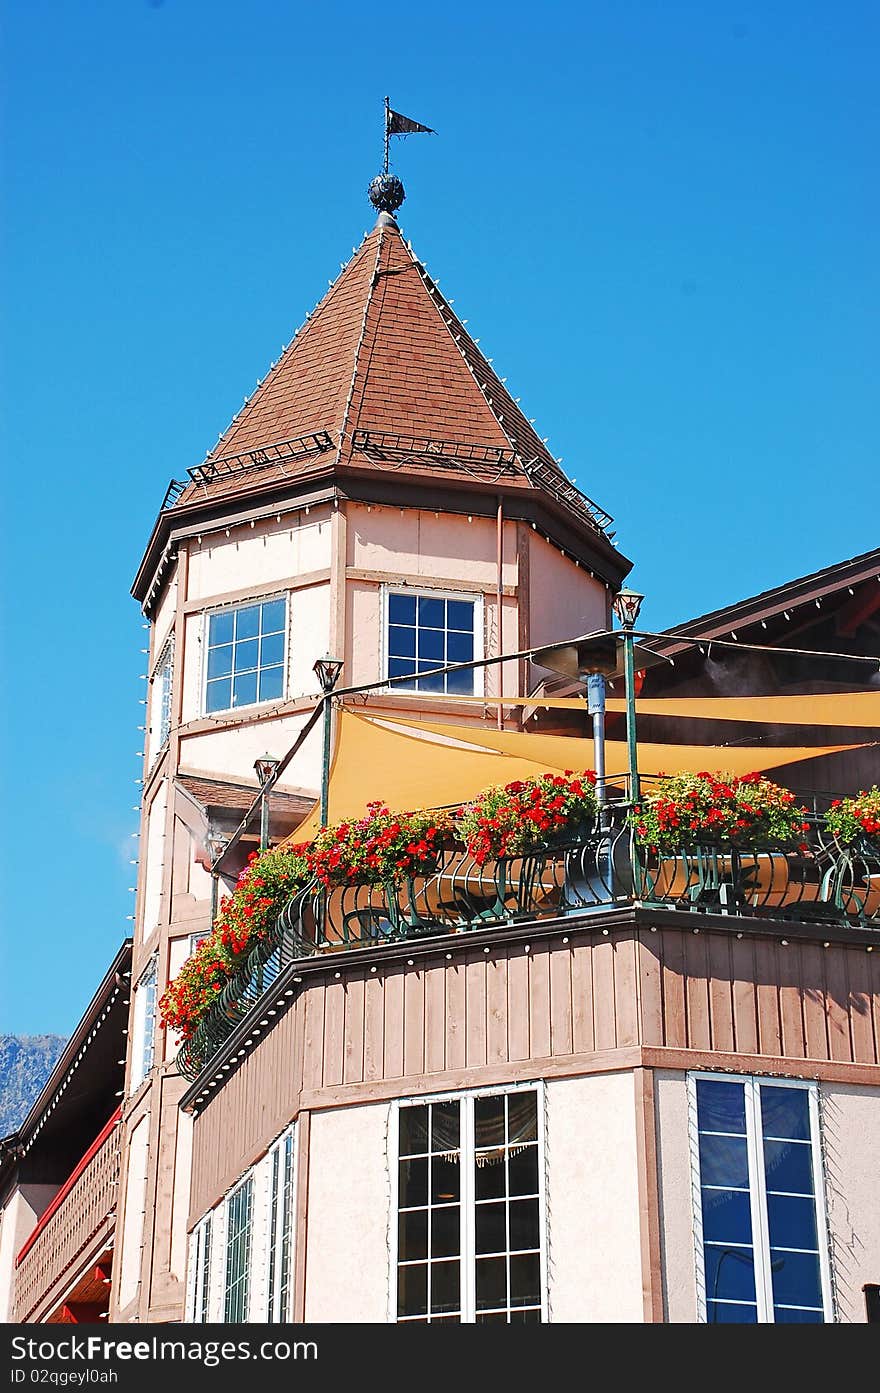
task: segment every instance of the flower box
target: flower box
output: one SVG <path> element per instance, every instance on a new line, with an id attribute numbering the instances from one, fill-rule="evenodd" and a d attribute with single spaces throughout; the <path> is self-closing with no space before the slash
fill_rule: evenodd
<path id="1" fill-rule="evenodd" d="M 856 796 L 834 801 L 825 816 L 825 827 L 840 846 L 848 850 L 865 852 L 870 855 L 877 855 L 880 850 L 880 789 L 876 785 L 871 789 L 862 791 Z"/>
<path id="2" fill-rule="evenodd" d="M 636 842 L 650 851 L 673 852 L 689 848 L 704 848 L 706 853 L 731 848 L 789 851 L 806 850 L 803 834 L 808 830 L 805 809 L 798 805 L 794 794 L 757 773 L 737 776 L 703 773 L 662 776 L 629 815 Z"/>
<path id="3" fill-rule="evenodd" d="M 563 774 L 547 774 L 490 788 L 462 809 L 457 819 L 457 828 L 476 864 L 483 867 L 488 861 L 532 855 L 577 839 L 594 826 L 598 807 L 595 789 L 595 776 L 591 770 L 576 774 L 566 770 Z"/>

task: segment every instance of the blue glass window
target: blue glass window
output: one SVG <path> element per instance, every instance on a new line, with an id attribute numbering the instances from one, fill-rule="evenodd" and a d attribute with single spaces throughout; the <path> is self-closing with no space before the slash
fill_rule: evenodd
<path id="1" fill-rule="evenodd" d="M 700 1077 L 696 1081 L 698 1147 L 706 1316 L 709 1323 L 817 1323 L 825 1320 L 809 1090 L 801 1087 L 764 1083 L 756 1079 L 732 1080 Z"/>
<path id="2" fill-rule="evenodd" d="M 279 599 L 223 611 L 209 616 L 206 697 L 206 712 L 227 710 L 283 697 L 285 686 L 286 599 Z"/>
<path id="3" fill-rule="evenodd" d="M 433 669 L 474 660 L 475 601 L 448 599 L 441 595 L 419 595 L 392 593 L 388 600 L 388 677 L 412 679 L 394 684 L 410 690 L 471 695 L 474 691 L 474 674 L 472 669 L 453 673 L 428 675 Z"/>

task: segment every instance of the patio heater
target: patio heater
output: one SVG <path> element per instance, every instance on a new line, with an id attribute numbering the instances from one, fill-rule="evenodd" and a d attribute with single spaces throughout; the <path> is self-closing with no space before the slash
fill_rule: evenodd
<path id="1" fill-rule="evenodd" d="M 552 645 L 535 653 L 533 657 L 534 664 L 550 669 L 574 681 L 586 681 L 587 709 L 592 721 L 597 801 L 601 811 L 606 801 L 605 762 L 605 692 L 606 678 L 614 676 L 618 668 L 617 640 L 613 634 L 598 634 L 580 639 L 569 645 Z"/>
<path id="2" fill-rule="evenodd" d="M 644 669 L 663 661 L 658 654 L 635 643 L 633 631 L 644 596 L 625 588 L 614 598 L 614 610 L 621 623 L 621 630 L 586 635 L 570 642 L 550 645 L 533 653 L 533 663 L 558 673 L 572 681 L 585 681 L 588 710 L 592 720 L 597 799 L 601 808 L 606 801 L 605 735 L 605 687 L 607 679 L 623 676 L 625 692 L 628 769 L 631 801 L 637 801 L 639 794 L 637 755 L 634 670 L 637 658 L 639 668 Z"/>
<path id="3" fill-rule="evenodd" d="M 326 827 L 329 811 L 329 784 L 332 710 L 331 695 L 340 677 L 344 664 L 342 659 L 327 655 L 314 663 L 313 669 L 323 693 L 323 744 L 320 810 L 321 825 Z"/>

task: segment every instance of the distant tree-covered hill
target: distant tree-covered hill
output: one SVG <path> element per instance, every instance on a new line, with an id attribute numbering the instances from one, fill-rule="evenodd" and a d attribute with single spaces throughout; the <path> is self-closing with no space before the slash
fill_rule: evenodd
<path id="1" fill-rule="evenodd" d="M 38 1035 L 32 1036 L 0 1034 L 0 1137 L 14 1132 L 24 1119 L 49 1076 L 66 1042 L 66 1038 L 56 1035 Z"/>

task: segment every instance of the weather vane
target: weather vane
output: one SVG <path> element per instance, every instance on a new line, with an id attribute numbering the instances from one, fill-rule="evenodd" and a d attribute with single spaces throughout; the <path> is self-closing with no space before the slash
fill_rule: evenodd
<path id="1" fill-rule="evenodd" d="M 373 179 L 369 187 L 369 199 L 377 211 L 393 214 L 402 204 L 405 198 L 404 186 L 399 178 L 389 172 L 389 145 L 391 136 L 405 136 L 417 133 L 436 134 L 434 130 L 391 109 L 389 96 L 384 99 L 385 112 L 384 133 L 384 155 L 383 172 Z"/>

